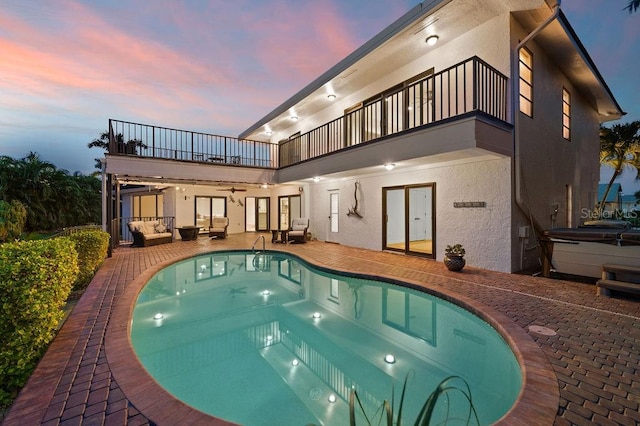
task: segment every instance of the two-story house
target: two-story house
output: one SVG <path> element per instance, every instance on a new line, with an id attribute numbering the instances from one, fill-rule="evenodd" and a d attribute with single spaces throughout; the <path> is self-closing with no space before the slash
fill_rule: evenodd
<path id="1" fill-rule="evenodd" d="M 285 229 L 294 217 L 309 217 L 312 238 L 368 249 L 394 251 L 441 260 L 446 245 L 460 243 L 466 248 L 468 265 L 511 273 L 541 264 L 537 236 L 545 228 L 579 225 L 581 209 L 595 206 L 598 180 L 599 125 L 624 114 L 556 1 L 550 0 L 435 0 L 422 2 L 239 135 L 232 138 L 111 120 L 112 143 L 106 159 L 107 191 L 116 196 L 122 183 L 143 183 L 147 188 L 125 199 L 122 213 L 110 207 L 109 220 L 133 216 L 137 196 L 137 215 L 173 216 L 177 225 L 204 225 L 216 214 L 230 217 L 229 233 Z M 120 134 L 123 140 L 138 140 L 144 144 L 134 151 L 117 142 Z M 142 214 L 143 197 L 151 208 Z"/>

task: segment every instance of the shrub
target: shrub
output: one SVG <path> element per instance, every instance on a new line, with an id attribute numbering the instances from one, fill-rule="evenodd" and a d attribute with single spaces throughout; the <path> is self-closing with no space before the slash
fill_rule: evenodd
<path id="1" fill-rule="evenodd" d="M 22 234 L 26 222 L 27 210 L 21 202 L 13 199 L 10 203 L 0 199 L 0 243 L 17 239 Z"/>
<path id="2" fill-rule="evenodd" d="M 62 309 L 70 293 L 71 287 L 78 273 L 77 254 L 73 242 L 66 238 L 58 238 L 49 240 L 10 242 L 0 246 L 0 406 L 5 406 L 10 402 L 24 384 L 55 334 L 58 325 L 64 315 Z"/>
<path id="3" fill-rule="evenodd" d="M 79 271 L 78 276 L 73 285 L 73 290 L 84 290 L 90 282 L 95 273 L 107 255 L 110 235 L 106 232 L 99 230 L 86 230 L 71 234 L 68 238 L 74 242 L 78 255 L 78 263 Z"/>

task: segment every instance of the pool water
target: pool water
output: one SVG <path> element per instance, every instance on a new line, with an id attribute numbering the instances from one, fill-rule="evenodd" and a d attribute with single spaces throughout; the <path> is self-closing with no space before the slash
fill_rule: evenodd
<path id="1" fill-rule="evenodd" d="M 370 420 L 385 400 L 391 401 L 394 392 L 396 411 L 404 380 L 408 377 L 402 419 L 412 424 L 430 393 L 448 376 L 460 376 L 470 387 L 473 404 L 481 424 L 490 424 L 506 413 L 514 403 L 521 389 L 522 375 L 514 354 L 498 333 L 483 320 L 456 305 L 428 294 L 393 284 L 320 271 L 293 256 L 274 252 L 264 254 L 230 251 L 197 256 L 174 264 L 160 271 L 148 282 L 139 295 L 133 314 L 131 338 L 135 352 L 146 369 L 163 388 L 183 402 L 211 415 L 244 425 L 349 425 L 349 395 L 354 388 Z M 466 419 L 470 405 L 460 393 L 452 392 L 448 401 L 442 400 L 435 414 L 436 418 Z"/>

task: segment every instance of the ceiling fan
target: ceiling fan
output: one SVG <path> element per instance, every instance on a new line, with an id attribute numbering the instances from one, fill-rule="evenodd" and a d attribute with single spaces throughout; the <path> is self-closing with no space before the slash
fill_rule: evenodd
<path id="1" fill-rule="evenodd" d="M 219 189 L 217 190 L 220 191 L 230 191 L 232 194 L 236 192 L 245 192 L 248 190 L 240 188 L 236 188 L 232 186 L 231 188 Z"/>

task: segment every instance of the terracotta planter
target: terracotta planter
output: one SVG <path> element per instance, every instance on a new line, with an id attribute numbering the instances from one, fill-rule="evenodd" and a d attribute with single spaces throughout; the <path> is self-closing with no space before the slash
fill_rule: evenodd
<path id="1" fill-rule="evenodd" d="M 445 255 L 444 259 L 444 263 L 450 271 L 458 271 L 462 270 L 466 263 L 465 258 L 461 255 Z"/>

